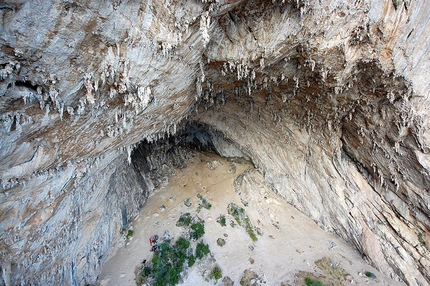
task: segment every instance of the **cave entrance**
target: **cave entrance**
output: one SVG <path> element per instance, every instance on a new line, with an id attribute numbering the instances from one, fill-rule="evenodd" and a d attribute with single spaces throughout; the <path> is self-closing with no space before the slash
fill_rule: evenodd
<path id="1" fill-rule="evenodd" d="M 246 155 L 221 133 L 202 124 L 190 123 L 174 136 L 153 143 L 143 142 L 132 152 L 133 167 L 144 176 L 149 176 L 156 188 L 148 198 L 139 215 L 132 223 L 124 238 L 125 246 L 120 248 L 112 258 L 105 263 L 100 276 L 101 285 L 139 285 L 148 284 L 212 285 L 220 279 L 225 285 L 242 284 L 248 285 L 254 280 L 267 285 L 304 285 L 306 279 L 319 280 L 325 284 L 350 283 L 354 279 L 364 285 L 366 276 L 357 275 L 365 269 L 384 281 L 388 279 L 363 261 L 357 251 L 334 234 L 323 231 L 308 217 L 296 209 L 276 193 L 259 170 L 255 168 Z M 179 240 L 186 249 L 183 253 L 183 265 L 179 266 L 160 261 L 165 253 L 176 253 Z M 179 274 L 172 276 L 160 271 L 160 263 L 164 263 L 162 268 Z M 156 246 L 150 244 L 149 239 L 158 236 Z M 323 271 L 324 276 L 319 276 L 314 273 Z M 170 257 L 165 261 L 173 261 L 174 257 Z"/>
<path id="2" fill-rule="evenodd" d="M 133 167 L 143 176 L 149 176 L 155 187 L 157 187 L 174 173 L 174 168 L 182 169 L 187 167 L 186 162 L 187 153 L 191 150 L 196 150 L 205 152 L 214 153 L 222 157 L 234 159 L 235 158 L 243 158 L 249 161 L 249 157 L 240 150 L 232 141 L 227 138 L 220 132 L 204 124 L 192 122 L 185 125 L 186 126 L 175 135 L 153 142 L 143 141 L 134 149 L 131 156 Z"/>

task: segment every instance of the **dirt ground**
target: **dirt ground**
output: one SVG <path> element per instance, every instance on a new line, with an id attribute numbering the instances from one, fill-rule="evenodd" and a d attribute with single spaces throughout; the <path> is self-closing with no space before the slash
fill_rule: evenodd
<path id="1" fill-rule="evenodd" d="M 132 225 L 134 233 L 124 246 L 115 249 L 106 263 L 99 278 L 100 285 L 135 285 L 135 269 L 144 259 L 151 261 L 153 253 L 150 251 L 149 238 L 156 234 L 161 238 L 169 235 L 173 240 L 181 235 L 184 229 L 175 225 L 181 215 L 188 212 L 199 217 L 205 221 L 205 234 L 203 239 L 210 247 L 211 255 L 206 259 L 199 261 L 185 272 L 181 285 L 232 285 L 281 285 L 305 285 L 304 281 L 305 277 L 321 281 L 326 285 L 402 285 L 380 273 L 365 262 L 357 251 L 336 236 L 321 229 L 311 220 L 286 202 L 269 188 L 265 183 L 263 177 L 250 163 L 243 160 L 229 160 L 210 153 L 193 152 L 187 163 L 187 168 L 176 171 L 167 184 L 154 191 Z M 235 223 L 234 217 L 228 214 L 227 208 L 231 202 L 245 209 L 251 223 L 257 231 L 257 241 L 253 241 L 244 228 Z M 208 279 L 208 273 L 216 263 L 221 268 L 223 277 L 217 281 Z M 211 204 L 210 210 L 199 206 L 203 198 Z M 226 226 L 222 226 L 216 219 L 223 214 L 226 219 Z M 245 172 L 238 188 L 236 178 Z M 224 239 L 225 245 L 219 246 L 216 241 L 220 238 Z M 191 203 L 190 207 L 183 204 L 187 198 Z"/>

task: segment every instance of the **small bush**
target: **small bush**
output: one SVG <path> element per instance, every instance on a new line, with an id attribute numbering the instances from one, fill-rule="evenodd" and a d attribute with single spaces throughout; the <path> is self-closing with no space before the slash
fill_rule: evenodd
<path id="1" fill-rule="evenodd" d="M 186 260 L 187 256 L 187 251 L 190 246 L 190 242 L 184 238 L 182 237 L 180 237 L 176 242 L 174 246 L 174 252 L 177 259 L 181 261 L 181 265 Z"/>
<path id="2" fill-rule="evenodd" d="M 192 267 L 194 265 L 195 261 L 195 256 L 191 254 L 188 258 L 188 267 Z"/>
<path id="3" fill-rule="evenodd" d="M 233 203 L 230 203 L 228 207 L 228 213 L 234 217 L 237 223 L 245 228 L 250 237 L 253 241 L 257 241 L 258 239 L 255 233 L 254 228 L 251 223 L 248 216 L 246 214 L 244 209 L 240 207 Z"/>
<path id="4" fill-rule="evenodd" d="M 239 225 L 242 225 L 241 219 L 244 213 L 244 209 L 239 207 L 236 205 L 232 203 L 228 205 L 228 213 L 233 216 Z"/>
<path id="5" fill-rule="evenodd" d="M 197 211 L 199 212 L 202 207 L 207 208 L 205 209 L 210 210 L 212 205 L 209 202 L 209 201 L 204 198 L 203 197 L 201 194 L 198 194 L 197 196 L 201 201 L 201 205 L 200 203 Z"/>
<path id="6" fill-rule="evenodd" d="M 255 233 L 253 226 L 252 226 L 248 217 L 246 217 L 245 222 L 245 228 L 248 234 L 253 241 L 257 241 L 258 239 Z"/>
<path id="7" fill-rule="evenodd" d="M 213 270 L 211 272 L 209 276 L 212 279 L 216 280 L 216 281 L 220 279 L 221 277 L 222 279 L 222 270 L 217 266 L 215 266 Z"/>
<path id="8" fill-rule="evenodd" d="M 428 247 L 424 239 L 424 235 L 421 233 L 419 233 L 418 236 L 418 240 L 420 245 L 425 248 L 429 250 L 430 250 L 430 247 Z"/>
<path id="9" fill-rule="evenodd" d="M 134 231 L 129 229 L 127 232 L 126 237 L 126 239 L 128 239 L 132 237 L 134 233 Z"/>
<path id="10" fill-rule="evenodd" d="M 308 277 L 307 278 L 306 276 L 305 281 L 306 286 L 324 286 L 323 283 L 317 280 L 314 280 Z"/>
<path id="11" fill-rule="evenodd" d="M 150 276 L 152 274 L 152 270 L 151 267 L 146 266 L 145 265 L 141 271 L 141 275 L 146 278 Z"/>
<path id="12" fill-rule="evenodd" d="M 204 242 L 199 242 L 196 247 L 196 258 L 201 259 L 206 255 L 210 253 L 209 246 L 209 245 L 202 243 Z"/>
<path id="13" fill-rule="evenodd" d="M 185 226 L 189 231 L 189 238 L 200 241 L 196 244 L 195 255 L 194 254 L 190 241 L 184 237 L 179 237 L 175 242 L 168 239 L 158 244 L 158 248 L 154 251 L 154 255 L 149 266 L 144 265 L 136 269 L 135 273 L 136 277 L 135 280 L 138 285 L 146 283 L 150 283 L 150 285 L 162 286 L 167 285 L 175 285 L 179 283 L 182 271 L 185 271 L 186 267 L 192 267 L 195 263 L 197 259 L 201 259 L 210 253 L 209 246 L 200 239 L 205 233 L 204 225 L 204 221 L 197 217 L 192 218 L 190 213 L 182 214 L 177 223 L 178 226 Z M 220 269 L 214 269 L 211 278 L 218 280 L 220 273 Z"/>
<path id="14" fill-rule="evenodd" d="M 212 205 L 205 199 L 203 199 L 202 202 L 202 206 L 208 210 L 210 210 Z"/>
<path id="15" fill-rule="evenodd" d="M 154 280 L 154 285 L 175 285 L 179 283 L 180 273 L 183 271 L 185 262 L 188 258 L 188 250 L 190 246 L 190 242 L 181 236 L 175 243 L 174 245 L 170 245 L 170 242 L 168 241 L 161 243 L 161 249 L 157 250 L 152 260 L 152 268 L 146 269 L 145 268 L 141 271 L 140 275 L 144 277 L 152 277 Z"/>
<path id="16" fill-rule="evenodd" d="M 204 224 L 204 222 L 199 222 L 191 225 L 190 236 L 192 239 L 197 240 L 202 237 L 205 233 Z"/>
<path id="17" fill-rule="evenodd" d="M 180 227 L 185 226 L 189 226 L 191 223 L 191 214 L 189 213 L 184 213 L 186 214 L 182 214 L 176 223 L 176 226 Z"/>
<path id="18" fill-rule="evenodd" d="M 217 222 L 222 226 L 226 226 L 226 219 L 224 215 L 220 215 L 217 219 Z"/>

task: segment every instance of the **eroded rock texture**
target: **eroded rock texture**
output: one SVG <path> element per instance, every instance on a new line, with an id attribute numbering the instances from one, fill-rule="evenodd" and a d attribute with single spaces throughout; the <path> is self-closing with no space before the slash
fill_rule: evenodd
<path id="1" fill-rule="evenodd" d="M 95 282 L 100 268 L 108 253 L 159 180 L 150 167 L 163 168 L 168 159 L 163 148 L 133 149 L 140 141 L 151 142 L 174 135 L 189 121 L 204 124 L 212 135 L 213 147 L 226 155 L 243 153 L 264 171 L 266 179 L 280 195 L 316 221 L 323 228 L 336 233 L 355 246 L 378 269 L 411 285 L 430 284 L 430 263 L 429 126 L 428 119 L 430 24 L 429 9 L 424 0 L 409 1 L 305 1 L 126 1 L 23 0 L 0 2 L 0 55 L 0 188 L 0 238 L 2 279 L 0 284 L 81 285 Z"/>

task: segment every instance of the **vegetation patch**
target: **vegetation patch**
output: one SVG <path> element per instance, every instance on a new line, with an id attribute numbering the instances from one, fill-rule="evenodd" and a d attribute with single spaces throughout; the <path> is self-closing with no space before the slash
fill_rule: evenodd
<path id="1" fill-rule="evenodd" d="M 317 280 L 313 280 L 312 278 L 306 277 L 305 280 L 305 285 L 308 286 L 323 286 L 323 283 L 322 282 Z"/>
<path id="2" fill-rule="evenodd" d="M 420 245 L 430 251 L 430 247 L 427 244 L 424 239 L 426 237 L 422 234 L 424 233 L 419 233 L 418 236 L 418 240 Z"/>
<path id="3" fill-rule="evenodd" d="M 211 272 L 209 276 L 211 278 L 209 279 L 214 279 L 216 282 L 215 283 L 220 279 L 222 278 L 222 271 L 218 265 L 216 265 Z"/>
<path id="4" fill-rule="evenodd" d="M 325 276 L 324 284 L 331 285 L 344 285 L 345 278 L 348 274 L 338 263 L 332 260 L 327 257 L 325 257 L 315 262 L 316 265 L 324 272 Z"/>
<path id="5" fill-rule="evenodd" d="M 190 230 L 190 238 L 194 240 L 198 240 L 200 238 L 205 234 L 204 221 L 199 221 L 201 222 L 194 223 L 191 225 Z"/>
<path id="6" fill-rule="evenodd" d="M 294 284 L 295 285 L 317 286 L 330 285 L 341 285 L 339 284 L 326 284 L 326 277 L 324 276 L 317 277 L 316 275 L 310 272 L 300 271 L 298 275 Z"/>
<path id="7" fill-rule="evenodd" d="M 184 213 L 186 214 L 182 214 L 176 223 L 176 226 L 181 227 L 188 226 L 190 225 L 192 220 L 191 215 L 190 213 Z"/>
<path id="8" fill-rule="evenodd" d="M 230 203 L 228 207 L 228 213 L 234 217 L 236 221 L 240 226 L 244 227 L 250 237 L 253 241 L 257 241 L 258 239 L 253 227 L 248 216 L 246 214 L 244 209 L 240 207 L 233 203 Z"/>
<path id="9" fill-rule="evenodd" d="M 188 267 L 192 267 L 195 263 L 196 259 L 194 255 L 192 253 L 188 258 Z"/>
<path id="10" fill-rule="evenodd" d="M 202 242 L 199 242 L 196 247 L 196 258 L 201 259 L 205 256 L 209 254 L 210 252 L 209 245 L 206 244 Z"/>
<path id="11" fill-rule="evenodd" d="M 222 226 L 226 226 L 226 219 L 224 215 L 220 215 L 217 219 L 216 221 Z"/>
<path id="12" fill-rule="evenodd" d="M 234 181 L 233 184 L 235 191 L 238 195 L 241 195 L 242 191 L 241 186 L 242 185 L 245 174 L 240 174 L 242 175 L 237 176 Z"/>
<path id="13" fill-rule="evenodd" d="M 120 231 L 120 234 L 126 238 L 124 239 L 129 239 L 133 236 L 134 232 L 132 229 L 127 229 L 123 227 Z"/>
<path id="14" fill-rule="evenodd" d="M 127 231 L 126 238 L 127 239 L 129 239 L 133 236 L 134 232 L 134 231 L 130 229 Z"/>
<path id="15" fill-rule="evenodd" d="M 197 209 L 197 213 L 198 212 L 202 209 L 200 208 L 206 208 L 204 209 L 210 210 L 212 205 L 210 204 L 208 200 L 204 198 L 201 194 L 198 194 L 197 196 L 201 201 Z"/>
<path id="16" fill-rule="evenodd" d="M 297 276 L 296 285 L 317 286 L 329 285 L 336 286 L 340 286 L 349 285 L 352 280 L 352 276 L 350 275 L 336 262 L 327 257 L 325 257 L 315 262 L 316 266 L 321 269 L 324 274 L 323 276 L 316 276 L 315 274 L 308 272 L 300 271 Z"/>
<path id="17" fill-rule="evenodd" d="M 190 242 L 186 239 L 181 237 L 172 245 L 169 240 L 164 241 L 155 252 L 150 266 L 144 265 L 139 269 L 136 281 L 139 285 L 148 282 L 152 285 L 162 286 L 163 285 L 175 285 L 179 283 L 181 273 L 184 269 L 184 264 L 190 256 L 189 254 Z"/>
<path id="18" fill-rule="evenodd" d="M 204 243 L 201 238 L 204 234 L 204 221 L 197 217 L 192 218 L 190 214 L 186 213 L 179 218 L 176 225 L 186 227 L 189 236 L 181 236 L 174 243 L 169 239 L 157 244 L 153 250 L 154 252 L 152 260 L 148 262 L 144 261 L 135 271 L 137 285 L 141 285 L 146 284 L 159 286 L 166 285 L 175 285 L 179 283 L 181 278 L 181 273 L 185 272 L 188 267 L 192 267 L 195 263 L 197 259 L 201 259 L 210 253 L 209 245 Z M 219 270 L 215 269 L 210 274 L 212 279 L 219 280 Z M 195 251 L 193 251 L 192 242 L 188 239 L 199 240 L 195 246 Z"/>

